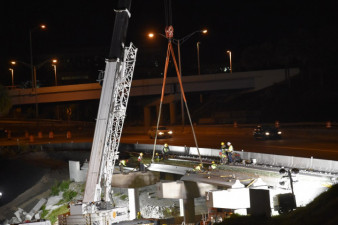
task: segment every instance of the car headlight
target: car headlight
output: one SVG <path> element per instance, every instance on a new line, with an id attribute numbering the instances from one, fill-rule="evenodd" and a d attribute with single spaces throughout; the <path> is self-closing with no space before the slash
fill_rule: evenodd
<path id="1" fill-rule="evenodd" d="M 161 135 L 165 134 L 162 132 L 157 133 L 160 135 Z"/>
<path id="2" fill-rule="evenodd" d="M 172 131 L 168 131 L 168 135 L 169 133 L 170 135 L 174 133 Z"/>
<path id="3" fill-rule="evenodd" d="M 269 132 L 265 132 L 265 135 L 268 136 L 271 134 Z"/>

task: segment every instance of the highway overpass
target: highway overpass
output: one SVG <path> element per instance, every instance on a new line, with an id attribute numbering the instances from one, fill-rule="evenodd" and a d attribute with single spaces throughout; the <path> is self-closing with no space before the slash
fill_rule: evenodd
<path id="1" fill-rule="evenodd" d="M 256 91 L 283 81 L 300 73 L 298 68 L 292 68 L 287 70 L 283 69 L 240 72 L 231 74 L 227 73 L 209 74 L 182 77 L 184 91 L 187 93 L 190 92 L 200 92 L 226 90 L 245 90 Z M 58 86 L 44 87 L 33 89 L 12 89 L 8 91 L 13 105 L 19 105 L 41 103 L 64 102 L 99 99 L 101 92 L 101 85 L 98 83 L 90 83 L 86 84 L 82 84 Z M 130 96 L 160 95 L 162 86 L 163 78 L 156 78 L 154 79 L 133 80 L 132 84 Z M 176 77 L 168 77 L 166 83 L 165 94 L 175 94 L 180 93 L 180 87 Z"/>

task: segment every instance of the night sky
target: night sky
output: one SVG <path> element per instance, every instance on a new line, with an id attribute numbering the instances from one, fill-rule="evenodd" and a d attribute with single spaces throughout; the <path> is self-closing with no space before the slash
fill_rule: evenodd
<path id="1" fill-rule="evenodd" d="M 178 39 L 196 30 L 207 28 L 209 32 L 207 36 L 195 35 L 181 46 L 182 56 L 183 73 L 193 73 L 197 63 L 196 48 L 196 43 L 201 41 L 200 50 L 201 66 L 206 72 L 219 72 L 218 67 L 228 64 L 226 50 L 230 49 L 232 53 L 234 71 L 240 71 L 260 69 L 280 68 L 287 64 L 291 66 L 297 66 L 307 64 L 324 64 L 318 66 L 326 68 L 332 66 L 336 60 L 337 40 L 337 17 L 335 1 L 299 1 L 295 0 L 275 1 L 260 0 L 256 1 L 186 0 L 172 0 L 172 18 L 175 31 L 174 36 Z M 3 85 L 10 85 L 9 59 L 14 59 L 29 62 L 29 30 L 41 23 L 47 24 L 47 31 L 32 31 L 34 61 L 39 61 L 46 55 L 56 55 L 60 57 L 63 53 L 78 52 L 85 54 L 88 49 L 97 49 L 99 55 L 103 57 L 107 56 L 112 35 L 115 15 L 113 11 L 118 1 L 46 1 L 36 0 L 23 2 L 11 1 L 6 8 L 2 7 L 1 34 L 1 54 L 0 62 L 1 80 Z M 167 45 L 165 39 L 148 40 L 147 32 L 164 33 L 165 21 L 164 0 L 133 0 L 132 5 L 127 37 L 127 42 L 133 42 L 139 49 L 138 62 L 154 61 L 148 53 L 159 56 L 160 63 L 164 63 L 165 52 Z M 207 71 L 207 67 L 213 68 Z"/>

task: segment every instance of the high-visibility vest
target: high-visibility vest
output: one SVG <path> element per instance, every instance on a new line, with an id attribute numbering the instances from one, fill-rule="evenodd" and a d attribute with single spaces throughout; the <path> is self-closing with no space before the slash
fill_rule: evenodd
<path id="1" fill-rule="evenodd" d="M 226 151 L 227 150 L 225 145 L 222 145 L 221 147 L 221 151 L 224 155 Z"/>
<path id="2" fill-rule="evenodd" d="M 169 152 L 169 147 L 164 147 L 163 150 L 164 154 L 165 153 Z"/>
<path id="3" fill-rule="evenodd" d="M 233 146 L 231 144 L 228 149 L 228 152 L 233 152 Z"/>
<path id="4" fill-rule="evenodd" d="M 194 170 L 196 171 L 200 171 L 201 170 L 200 166 L 196 166 Z"/>

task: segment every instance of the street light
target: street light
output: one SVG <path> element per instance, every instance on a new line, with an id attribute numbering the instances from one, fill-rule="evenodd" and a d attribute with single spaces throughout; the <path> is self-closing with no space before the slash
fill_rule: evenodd
<path id="1" fill-rule="evenodd" d="M 37 93 L 37 88 L 36 70 L 40 68 L 47 63 L 50 62 L 54 63 L 58 61 L 55 59 L 49 60 L 51 59 L 48 59 L 44 61 L 37 65 L 35 65 L 31 66 L 30 64 L 20 61 L 13 61 L 9 62 L 13 65 L 16 65 L 17 62 L 23 65 L 28 67 L 32 67 L 33 69 L 33 74 L 32 87 L 32 91 L 35 91 L 35 108 L 36 118 L 38 118 L 39 110 L 38 110 Z M 55 70 L 56 72 L 56 69 Z"/>
<path id="2" fill-rule="evenodd" d="M 200 42 L 197 42 L 197 54 L 198 68 L 198 75 L 200 75 L 200 61 L 199 52 L 199 48 Z"/>
<path id="3" fill-rule="evenodd" d="M 49 62 L 53 64 L 52 65 L 58 62 L 57 59 L 53 58 L 54 59 L 48 59 L 36 65 L 33 65 L 33 76 L 34 78 L 32 82 L 33 82 L 31 86 L 36 88 L 37 84 L 36 77 L 36 70 L 40 69 L 43 66 L 47 63 Z M 10 65 L 11 64 L 14 66 L 18 63 L 30 68 L 31 66 L 31 65 L 25 62 L 21 61 L 16 61 L 12 60 L 14 61 L 10 61 Z"/>
<path id="4" fill-rule="evenodd" d="M 55 86 L 57 86 L 57 78 L 56 67 L 57 61 L 58 63 L 57 59 L 53 59 L 52 61 L 52 65 L 54 69 L 55 81 Z"/>
<path id="5" fill-rule="evenodd" d="M 197 30 L 183 37 L 184 38 L 176 39 L 172 38 L 173 43 L 177 45 L 178 49 L 178 56 L 179 68 L 179 72 L 182 78 L 181 61 L 181 59 L 180 46 L 186 41 L 190 38 L 197 33 L 200 33 L 205 34 L 208 32 L 207 29 L 203 29 L 205 30 Z M 184 130 L 185 119 L 184 116 L 183 97 L 183 93 L 181 93 L 181 103 L 182 121 L 182 126 Z M 155 36 L 155 34 L 153 33 L 149 33 L 148 36 L 150 38 L 154 38 Z M 165 35 L 158 33 L 158 35 L 159 35 L 167 39 L 168 39 Z"/>
<path id="6" fill-rule="evenodd" d="M 9 67 L 9 71 L 11 71 L 12 85 L 13 88 L 14 86 L 14 69 L 10 68 Z"/>
<path id="7" fill-rule="evenodd" d="M 33 91 L 35 87 L 36 89 L 36 77 L 33 75 L 35 74 L 34 71 L 33 57 L 32 40 L 32 32 L 37 29 L 39 29 L 39 28 L 43 30 L 46 29 L 46 26 L 42 24 L 42 25 L 37 26 L 29 30 L 29 35 L 30 51 L 30 63 L 32 79 L 32 89 Z"/>
<path id="8" fill-rule="evenodd" d="M 230 67 L 230 72 L 232 75 L 232 65 L 231 52 L 230 50 L 227 50 L 228 55 L 229 53 Z"/>

